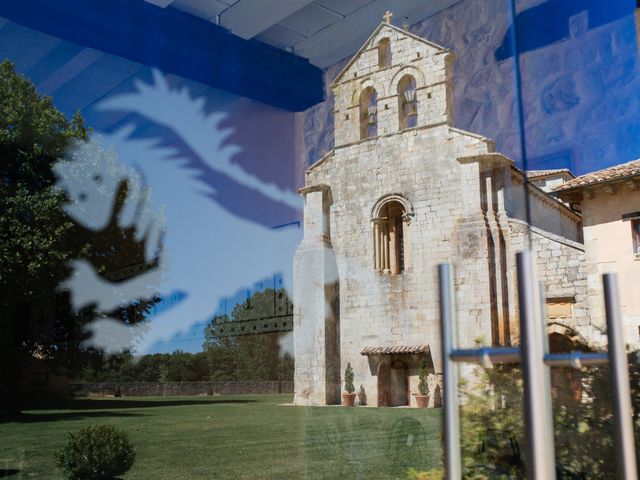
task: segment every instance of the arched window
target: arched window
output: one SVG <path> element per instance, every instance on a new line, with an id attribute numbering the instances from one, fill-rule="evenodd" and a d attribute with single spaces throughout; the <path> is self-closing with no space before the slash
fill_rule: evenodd
<path id="1" fill-rule="evenodd" d="M 405 253 L 406 231 L 408 224 L 408 218 L 405 206 L 400 202 L 396 200 L 390 200 L 382 205 L 379 209 L 375 218 L 373 218 L 374 226 L 374 260 L 375 268 L 382 273 L 391 274 L 401 274 L 405 269 Z"/>
<path id="2" fill-rule="evenodd" d="M 399 130 L 416 127 L 417 123 L 418 114 L 417 107 L 416 82 L 413 76 L 409 75 L 404 75 L 398 83 L 397 94 L 398 92 Z"/>
<path id="3" fill-rule="evenodd" d="M 385 68 L 391 66 L 392 57 L 390 41 L 389 38 L 384 38 L 379 41 L 378 46 L 378 62 L 379 68 Z"/>
<path id="4" fill-rule="evenodd" d="M 360 96 L 360 138 L 363 139 L 369 138 L 377 136 L 377 95 L 375 89 L 372 87 L 368 87 L 363 90 Z"/>

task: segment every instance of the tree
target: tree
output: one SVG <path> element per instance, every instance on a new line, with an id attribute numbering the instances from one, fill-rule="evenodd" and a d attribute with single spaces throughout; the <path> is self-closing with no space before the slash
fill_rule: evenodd
<path id="1" fill-rule="evenodd" d="M 86 139 L 88 133 L 79 114 L 69 121 L 54 107 L 50 97 L 40 97 L 32 83 L 16 73 L 13 65 L 6 60 L 0 64 L 0 305 L 5 311 L 15 308 L 17 317 L 22 307 L 35 294 L 55 288 L 68 274 L 66 263 L 74 251 L 69 248 L 73 224 L 59 208 L 65 197 L 54 188 L 55 177 L 52 171 L 53 164 L 73 141 Z M 0 361 L 5 368 L 0 367 L 2 381 L 10 396 L 15 397 L 20 367 L 34 350 L 38 340 L 29 335 L 26 324 L 15 325 L 15 339 L 3 339 L 3 349 Z M 12 364 L 11 370 L 5 367 Z"/>
<path id="2" fill-rule="evenodd" d="M 54 188 L 55 178 L 52 169 L 53 164 L 75 140 L 86 140 L 88 133 L 79 112 L 70 122 L 54 106 L 50 98 L 39 96 L 33 84 L 15 72 L 13 65 L 7 60 L 0 64 L 0 256 L 0 290 L 4 304 L 10 299 L 28 297 L 47 288 L 55 287 L 68 273 L 63 265 L 73 252 L 69 247 L 73 224 L 59 207 L 64 200 L 64 196 Z"/>
<path id="3" fill-rule="evenodd" d="M 462 454 L 468 478 L 496 478 L 500 475 L 513 475 L 505 478 L 524 478 L 524 417 L 522 372 L 520 367 L 505 365 L 488 369 L 476 368 L 476 378 L 465 387 L 465 399 L 461 405 Z M 615 478 L 614 424 L 611 397 L 611 384 L 609 366 L 585 367 L 577 372 L 563 366 L 565 372 L 578 377 L 578 381 L 554 383 L 552 387 L 553 427 L 557 479 L 599 478 Z M 640 368 L 636 362 L 637 354 L 632 352 L 629 356 L 630 379 L 636 448 L 640 446 L 640 401 L 639 388 Z M 576 384 L 581 385 L 581 396 L 574 395 Z M 564 376 L 558 374 L 556 381 Z"/>
<path id="4" fill-rule="evenodd" d="M 75 142 L 87 141 L 89 133 L 79 112 L 70 121 L 55 108 L 50 97 L 40 97 L 35 87 L 28 79 L 16 73 L 13 65 L 7 60 L 0 64 L 0 305 L 4 318 L 13 318 L 12 323 L 0 326 L 0 357 L 0 383 L 10 396 L 13 410 L 17 403 L 17 393 L 22 367 L 36 358 L 47 360 L 54 367 L 75 365 L 81 354 L 101 355 L 81 347 L 81 326 L 95 316 L 91 309 L 76 315 L 71 310 L 68 295 L 57 290 L 61 282 L 69 276 L 68 261 L 74 258 L 89 260 L 101 273 L 128 265 L 136 258 L 144 258 L 144 245 L 134 242 L 132 232 L 116 228 L 100 232 L 89 232 L 76 224 L 64 213 L 62 206 L 67 199 L 65 193 L 56 188 L 53 166 Z M 126 322 L 133 323 L 143 320 L 155 301 L 121 307 L 109 315 Z M 31 329 L 35 302 L 48 297 L 55 305 L 54 318 L 45 325 Z M 123 199 L 127 186 L 122 184 L 119 199 Z M 121 201 L 117 201 L 113 209 L 121 208 Z"/>
<path id="5" fill-rule="evenodd" d="M 293 357 L 287 352 L 281 352 L 280 341 L 284 334 L 279 332 L 227 337 L 219 336 L 216 331 L 217 325 L 222 322 L 244 321 L 261 318 L 270 318 L 283 312 L 292 311 L 291 305 L 285 289 L 276 290 L 268 288 L 262 291 L 256 292 L 248 299 L 235 305 L 230 316 L 220 315 L 214 317 L 205 329 L 205 340 L 203 347 L 209 358 L 210 379 L 215 381 L 254 380 L 293 380 Z"/>
<path id="6" fill-rule="evenodd" d="M 78 372 L 74 380 L 85 383 L 110 382 L 171 382 L 208 381 L 210 377 L 208 358 L 206 352 L 189 353 L 177 350 L 170 354 L 163 353 L 149 354 L 136 358 L 128 352 L 107 357 L 92 357 Z"/>

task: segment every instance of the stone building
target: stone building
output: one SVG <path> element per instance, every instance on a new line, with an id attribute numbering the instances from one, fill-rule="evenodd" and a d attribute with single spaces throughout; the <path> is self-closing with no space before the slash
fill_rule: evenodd
<path id="1" fill-rule="evenodd" d="M 487 138 L 455 128 L 452 116 L 452 52 L 383 21 L 331 85 L 335 98 L 335 147 L 306 171 L 304 188 L 304 237 L 294 258 L 294 299 L 295 403 L 299 405 L 339 404 L 342 376 L 348 362 L 353 366 L 360 402 L 379 406 L 414 405 L 419 362 L 426 360 L 430 370 L 430 407 L 440 402 L 441 359 L 436 266 L 444 261 L 454 263 L 459 346 L 472 346 L 477 339 L 491 345 L 509 345 L 519 342 L 514 254 L 531 243 L 548 306 L 550 333 L 571 343 L 589 336 L 592 328 L 587 309 L 587 282 L 579 214 L 534 184 L 530 184 L 530 225 L 527 220 L 523 183 L 526 179 L 513 161 L 494 151 L 494 143 Z"/>
<path id="2" fill-rule="evenodd" d="M 575 178 L 569 169 L 554 169 L 552 170 L 528 170 L 527 174 L 529 181 L 541 189 L 546 192 L 550 192 L 556 187 L 558 187 Z"/>
<path id="3" fill-rule="evenodd" d="M 601 277 L 602 273 L 617 272 L 620 305 L 627 341 L 637 347 L 640 343 L 640 250 L 640 159 L 580 176 L 554 188 L 555 195 L 581 212 L 583 220 L 583 232 L 586 257 L 589 310 L 592 323 L 600 326 L 605 323 Z"/>

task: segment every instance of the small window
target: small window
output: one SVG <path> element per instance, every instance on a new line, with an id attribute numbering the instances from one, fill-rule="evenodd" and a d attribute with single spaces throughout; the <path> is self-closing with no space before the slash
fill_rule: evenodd
<path id="1" fill-rule="evenodd" d="M 360 94 L 360 138 L 362 139 L 371 138 L 377 136 L 377 96 L 376 91 L 373 87 L 368 87 Z"/>
<path id="2" fill-rule="evenodd" d="M 633 249 L 635 256 L 640 258 L 640 218 L 637 218 L 631 221 L 632 229 L 633 245 Z"/>
<path id="3" fill-rule="evenodd" d="M 391 61 L 392 57 L 390 41 L 388 38 L 383 38 L 378 44 L 378 60 L 379 68 L 385 68 L 391 66 Z"/>

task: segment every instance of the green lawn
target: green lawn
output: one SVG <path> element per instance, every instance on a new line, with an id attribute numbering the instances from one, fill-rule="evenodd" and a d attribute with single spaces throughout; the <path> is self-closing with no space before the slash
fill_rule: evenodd
<path id="1" fill-rule="evenodd" d="M 65 442 L 67 433 L 91 424 L 112 424 L 126 431 L 137 450 L 136 464 L 124 479 L 174 480 L 181 479 L 389 479 L 406 479 L 407 468 L 431 469 L 440 466 L 441 448 L 440 422 L 442 410 L 397 408 L 292 407 L 281 405 L 292 401 L 291 395 L 262 395 L 258 396 L 172 397 L 74 400 L 54 408 L 25 410 L 22 416 L 9 420 L 0 420 L 0 476 L 18 469 L 9 479 L 35 478 L 62 479 L 54 465 L 54 454 Z"/>

